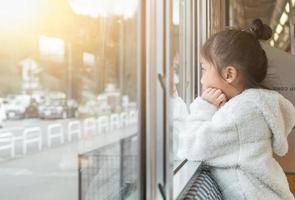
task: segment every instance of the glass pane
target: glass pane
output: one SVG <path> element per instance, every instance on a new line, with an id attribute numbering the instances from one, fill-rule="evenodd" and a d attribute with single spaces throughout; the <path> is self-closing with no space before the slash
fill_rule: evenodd
<path id="1" fill-rule="evenodd" d="M 173 12 L 172 23 L 172 41 L 173 45 L 172 52 L 172 60 L 174 75 L 173 79 L 176 86 L 177 91 L 179 95 L 182 95 L 183 93 L 181 86 L 182 85 L 181 82 L 183 82 L 181 75 L 184 73 L 180 67 L 180 1 L 182 0 L 173 0 L 173 7 L 172 14 Z"/>
<path id="2" fill-rule="evenodd" d="M 173 0 L 173 9 L 172 11 L 173 15 L 172 26 L 173 24 L 172 31 L 172 44 L 173 42 L 171 53 L 172 51 L 173 76 L 174 86 L 173 90 L 174 96 L 179 96 L 183 98 L 184 90 L 183 92 L 182 82 L 185 81 L 181 77 L 184 72 L 184 69 L 180 67 L 180 1 L 182 0 Z M 175 139 L 173 142 L 174 160 L 178 160 L 176 153 L 178 146 L 178 145 Z M 178 134 L 177 130 L 173 129 L 173 134 L 176 135 Z M 177 163 L 176 161 L 174 165 L 178 165 L 178 161 Z"/>
<path id="3" fill-rule="evenodd" d="M 290 27 L 290 17 L 291 19 L 290 9 L 294 9 L 294 5 L 290 5 L 289 0 L 285 0 L 281 1 L 277 0 L 265 1 L 261 0 L 253 1 L 242 1 L 230 0 L 230 26 L 237 27 L 243 27 L 249 24 L 253 19 L 258 18 L 262 19 L 263 22 L 271 27 L 273 31 L 273 35 L 271 39 L 266 42 L 270 45 L 288 52 L 291 52 L 290 39 L 291 32 Z"/>
<path id="4" fill-rule="evenodd" d="M 138 181 L 137 96 L 138 42 L 138 0 L 108 0 L 11 0 L 1 1 L 0 10 L 0 110 L 0 176 L 2 180 L 0 192 L 1 199 L 10 200 L 20 199 L 25 200 L 52 200 L 137 199 L 138 191 Z"/>

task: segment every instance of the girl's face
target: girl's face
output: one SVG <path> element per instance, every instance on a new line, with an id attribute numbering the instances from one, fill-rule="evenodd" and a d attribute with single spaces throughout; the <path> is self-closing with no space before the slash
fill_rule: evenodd
<path id="1" fill-rule="evenodd" d="M 236 68 L 235 68 L 231 66 L 225 67 L 227 68 L 222 70 L 222 75 L 219 73 L 215 66 L 204 60 L 201 61 L 202 65 L 202 73 L 201 82 L 203 91 L 208 88 L 214 88 L 219 89 L 225 94 L 227 99 L 229 99 L 237 95 L 243 91 L 244 89 L 243 85 L 242 85 L 238 82 L 240 82 Z"/>
<path id="2" fill-rule="evenodd" d="M 203 60 L 201 63 L 202 63 L 202 75 L 201 79 L 202 89 L 204 90 L 208 88 L 215 88 L 220 89 L 224 92 L 226 91 L 226 87 L 227 87 L 226 81 L 222 78 L 220 74 L 215 67 L 211 64 Z"/>

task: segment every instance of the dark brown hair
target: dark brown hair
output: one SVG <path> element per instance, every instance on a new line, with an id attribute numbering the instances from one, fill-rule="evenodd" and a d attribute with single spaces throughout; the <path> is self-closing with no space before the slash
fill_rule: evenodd
<path id="1" fill-rule="evenodd" d="M 258 40 L 268 40 L 272 35 L 272 31 L 270 27 L 262 23 L 261 19 L 255 19 L 250 25 L 245 28 L 241 30 L 235 29 L 231 29 L 219 32 L 215 34 L 206 41 L 202 48 L 201 52 L 201 56 L 208 62 L 212 64 L 216 67 L 220 73 L 222 69 L 230 65 L 235 66 L 242 76 L 242 80 L 245 88 L 268 88 L 261 83 L 265 79 L 267 72 L 268 65 L 268 61 L 265 52 L 261 46 Z"/>

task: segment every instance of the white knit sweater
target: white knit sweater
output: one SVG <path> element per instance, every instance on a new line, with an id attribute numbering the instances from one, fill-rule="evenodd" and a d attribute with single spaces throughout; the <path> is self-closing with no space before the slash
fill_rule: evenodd
<path id="1" fill-rule="evenodd" d="M 226 200 L 238 200 L 242 199 L 255 200 L 295 200 L 289 189 L 288 183 L 285 175 L 281 167 L 273 157 L 273 152 L 280 156 L 286 155 L 288 148 L 287 136 L 295 125 L 295 110 L 292 104 L 286 99 L 278 93 L 274 91 L 261 89 L 248 89 L 231 99 L 223 106 L 219 108 L 205 101 L 201 97 L 196 98 L 190 106 L 189 113 L 184 102 L 178 97 L 173 99 L 174 111 L 173 117 L 174 121 L 175 153 L 177 157 L 186 158 L 190 160 L 201 160 L 213 167 L 212 172 Z"/>

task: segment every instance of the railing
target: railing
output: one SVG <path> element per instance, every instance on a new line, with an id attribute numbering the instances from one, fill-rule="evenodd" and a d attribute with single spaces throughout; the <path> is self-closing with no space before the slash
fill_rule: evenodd
<path id="1" fill-rule="evenodd" d="M 12 158 L 17 158 L 33 152 L 40 151 L 47 148 L 54 148 L 58 145 L 61 145 L 70 142 L 75 141 L 82 138 L 87 138 L 96 136 L 102 133 L 110 132 L 116 130 L 123 128 L 136 123 L 137 121 L 137 111 L 132 111 L 128 112 L 124 112 L 107 116 L 101 116 L 97 118 L 87 118 L 83 120 L 77 120 L 71 121 L 66 125 L 64 125 L 60 122 L 56 122 L 47 126 L 47 128 L 43 128 L 36 126 L 25 128 L 22 132 L 20 136 L 10 131 L 5 132 L 5 130 L 0 133 L 0 151 L 2 156 L 5 152 L 5 159 Z M 20 151 L 16 148 L 22 146 Z"/>
<path id="2" fill-rule="evenodd" d="M 137 189 L 138 165 L 138 157 L 135 153 L 139 152 L 132 148 L 138 147 L 133 139 L 137 136 L 134 135 L 130 137 L 125 138 L 114 144 L 108 145 L 98 149 L 78 155 L 79 196 L 79 200 L 115 199 L 124 199 L 132 194 Z"/>

